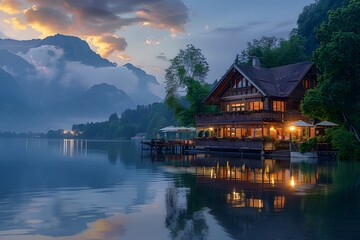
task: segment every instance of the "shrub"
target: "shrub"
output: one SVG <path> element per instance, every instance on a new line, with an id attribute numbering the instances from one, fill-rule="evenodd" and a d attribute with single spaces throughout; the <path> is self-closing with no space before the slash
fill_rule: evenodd
<path id="1" fill-rule="evenodd" d="M 303 142 L 299 145 L 299 151 L 302 152 L 300 153 L 309 152 L 315 149 L 317 144 L 317 138 L 309 138 L 307 141 Z"/>

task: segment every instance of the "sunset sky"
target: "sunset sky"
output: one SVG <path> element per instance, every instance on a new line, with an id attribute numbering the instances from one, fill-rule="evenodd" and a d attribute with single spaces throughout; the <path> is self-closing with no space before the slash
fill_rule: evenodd
<path id="1" fill-rule="evenodd" d="M 190 43 L 201 49 L 210 66 L 210 71 L 207 82 L 211 82 L 222 77 L 235 58 L 236 54 L 245 48 L 247 42 L 265 36 L 287 37 L 288 33 L 296 26 L 296 21 L 305 6 L 315 1 L 313 0 L 235 0 L 212 1 L 206 0 L 99 0 L 0 0 L 0 37 L 17 39 L 22 40 L 26 39 L 41 38 L 58 33 L 77 36 L 89 43 L 93 50 L 112 61 L 122 65 L 129 62 L 156 76 L 159 82 L 164 82 L 164 70 L 169 64 L 168 60 L 172 58 L 183 48 Z"/>

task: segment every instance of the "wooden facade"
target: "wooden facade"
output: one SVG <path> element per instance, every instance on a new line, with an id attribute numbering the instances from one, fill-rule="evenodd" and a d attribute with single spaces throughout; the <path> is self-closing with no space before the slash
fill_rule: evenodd
<path id="1" fill-rule="evenodd" d="M 196 127 L 199 132 L 207 133 L 206 135 L 210 137 L 247 139 L 264 137 L 281 140 L 289 139 L 290 134 L 289 124 L 300 119 L 305 120 L 309 120 L 301 114 L 300 105 L 302 99 L 307 89 L 315 87 L 316 83 L 316 70 L 314 65 L 310 61 L 273 68 L 263 68 L 256 66 L 251 66 L 234 63 L 214 88 L 204 102 L 206 104 L 218 106 L 220 111 L 217 113 L 196 114 Z M 307 135 L 309 137 L 309 132 L 305 133 L 306 129 L 297 129 L 292 135 L 300 137 Z"/>

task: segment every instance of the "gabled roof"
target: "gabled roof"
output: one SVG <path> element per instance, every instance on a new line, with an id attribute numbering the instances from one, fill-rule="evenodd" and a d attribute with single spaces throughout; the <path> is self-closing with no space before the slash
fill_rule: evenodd
<path id="1" fill-rule="evenodd" d="M 206 103 L 213 97 L 220 97 L 223 93 L 227 84 L 234 76 L 238 76 L 235 73 L 239 74 L 248 79 L 262 94 L 266 96 L 279 97 L 288 97 L 292 93 L 299 83 L 310 70 L 314 64 L 311 62 L 300 62 L 302 63 L 291 64 L 273 68 L 263 68 L 255 66 L 250 66 L 243 64 L 233 64 L 227 72 L 213 89 L 205 100 Z M 221 91 L 217 90 L 222 87 Z"/>

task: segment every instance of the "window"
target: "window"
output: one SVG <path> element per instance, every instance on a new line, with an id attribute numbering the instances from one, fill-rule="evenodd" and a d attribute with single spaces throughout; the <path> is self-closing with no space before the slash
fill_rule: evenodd
<path id="1" fill-rule="evenodd" d="M 227 107 L 227 111 L 229 112 L 240 111 L 244 111 L 245 109 L 245 103 L 243 102 L 241 103 L 236 103 L 228 104 Z"/>
<path id="2" fill-rule="evenodd" d="M 305 79 L 303 82 L 304 87 L 305 89 L 309 89 L 310 87 L 310 80 L 309 79 Z"/>
<path id="3" fill-rule="evenodd" d="M 273 111 L 279 111 L 284 112 L 285 110 L 285 105 L 284 101 L 273 101 Z"/>
<path id="4" fill-rule="evenodd" d="M 248 102 L 247 105 L 247 110 L 250 111 L 255 111 L 262 110 L 263 108 L 263 103 L 262 101 L 259 101 L 255 102 Z"/>

